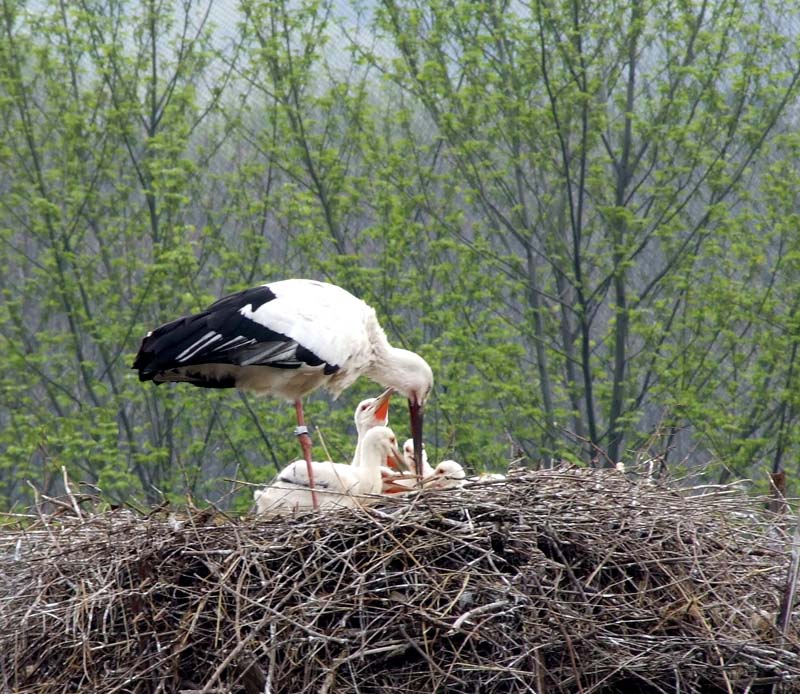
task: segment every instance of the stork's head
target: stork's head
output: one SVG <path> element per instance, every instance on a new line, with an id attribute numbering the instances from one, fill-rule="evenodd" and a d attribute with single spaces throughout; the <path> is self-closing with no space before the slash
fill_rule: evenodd
<path id="1" fill-rule="evenodd" d="M 363 436 L 370 428 L 377 426 L 384 426 L 388 425 L 388 416 L 389 404 L 391 396 L 394 391 L 392 388 L 388 388 L 376 398 L 369 398 L 361 401 L 355 410 L 354 419 L 357 431 L 359 436 Z"/>
<path id="2" fill-rule="evenodd" d="M 444 489 L 460 487 L 463 485 L 466 475 L 462 466 L 457 462 L 453 460 L 446 460 L 439 463 L 434 470 L 433 474 L 426 478 L 423 483 L 426 488 L 437 489 Z"/>
<path id="3" fill-rule="evenodd" d="M 399 452 L 395 435 L 390 428 L 383 426 L 375 426 L 365 434 L 363 442 L 362 465 L 371 464 L 395 466 L 399 469 L 405 469 L 405 463 Z"/>
<path id="4" fill-rule="evenodd" d="M 389 369 L 385 373 L 383 377 L 389 381 L 386 385 L 391 385 L 400 393 L 408 399 L 410 403 L 423 408 L 432 391 L 434 380 L 433 373 L 427 362 L 419 355 L 408 350 L 393 348 L 391 352 L 391 357 Z"/>
<path id="5" fill-rule="evenodd" d="M 414 469 L 414 463 L 415 459 L 414 452 L 414 446 L 413 439 L 407 439 L 403 446 L 403 457 L 410 469 Z M 424 443 L 423 442 L 421 456 L 423 468 L 428 468 L 428 459 Z"/>

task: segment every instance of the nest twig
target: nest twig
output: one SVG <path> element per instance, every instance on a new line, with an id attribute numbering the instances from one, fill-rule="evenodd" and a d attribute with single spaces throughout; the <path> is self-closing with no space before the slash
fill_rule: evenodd
<path id="1" fill-rule="evenodd" d="M 70 498 L 73 515 L 41 516 L 29 526 L 0 533 L 0 688 L 16 692 L 287 692 L 640 692 L 800 690 L 800 653 L 796 617 L 782 633 L 774 624 L 790 561 L 787 533 L 753 503 L 728 487 L 687 495 L 666 487 L 630 482 L 619 473 L 564 469 L 514 475 L 507 480 L 389 500 L 374 507 L 275 519 L 232 519 L 210 511 L 142 517 L 124 510 L 93 514 Z"/>

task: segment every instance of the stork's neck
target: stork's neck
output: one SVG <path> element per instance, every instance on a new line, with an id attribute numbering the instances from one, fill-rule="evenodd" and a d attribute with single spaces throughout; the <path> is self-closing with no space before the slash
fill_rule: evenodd
<path id="1" fill-rule="evenodd" d="M 380 445 L 376 445 L 373 441 L 361 445 L 359 467 L 363 469 L 366 474 L 371 475 L 380 475 L 380 467 L 386 463 L 386 457 Z"/>
<path id="2" fill-rule="evenodd" d="M 360 467 L 361 462 L 362 450 L 362 442 L 360 436 L 356 445 L 351 463 L 351 467 Z"/>

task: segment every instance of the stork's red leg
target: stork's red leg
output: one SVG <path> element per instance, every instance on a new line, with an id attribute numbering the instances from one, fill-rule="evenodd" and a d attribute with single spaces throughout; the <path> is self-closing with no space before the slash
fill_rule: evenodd
<path id="1" fill-rule="evenodd" d="M 313 508 L 317 511 L 319 507 L 314 482 L 313 469 L 311 464 L 312 460 L 312 441 L 305 423 L 303 409 L 301 399 L 296 399 L 295 405 L 298 426 L 295 432 L 298 437 L 303 453 L 304 458 L 306 462 L 309 481 L 309 486 Z"/>

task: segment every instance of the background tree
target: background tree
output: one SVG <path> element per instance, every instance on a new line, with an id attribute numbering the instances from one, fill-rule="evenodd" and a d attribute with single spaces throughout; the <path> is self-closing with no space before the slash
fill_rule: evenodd
<path id="1" fill-rule="evenodd" d="M 402 58 L 383 62 L 389 77 L 424 108 L 443 141 L 443 167 L 458 171 L 473 224 L 493 250 L 486 273 L 508 274 L 515 289 L 513 310 L 521 311 L 520 336 L 533 366 L 526 374 L 545 419 L 544 436 L 526 441 L 528 450 L 540 455 L 560 445 L 556 422 L 589 443 L 587 453 L 609 463 L 624 457 L 626 439 L 636 448 L 662 430 L 661 452 L 676 444 L 672 433 L 683 427 L 706 438 L 721 428 L 749 441 L 765 422 L 741 403 L 718 410 L 719 398 L 752 390 L 760 373 L 758 341 L 768 336 L 753 326 L 779 272 L 765 265 L 765 247 L 775 247 L 754 224 L 765 200 L 753 197 L 753 186 L 775 155 L 782 119 L 792 113 L 799 74 L 778 6 L 734 2 L 696 5 L 632 2 L 586 3 L 572 0 L 562 3 L 381 3 L 380 24 Z M 750 422 L 750 433 L 733 423 L 735 408 Z M 745 465 L 759 449 L 752 446 L 737 462 Z M 674 362 L 677 355 L 700 363 Z M 708 447 L 722 454 L 719 440 Z"/>
<path id="2" fill-rule="evenodd" d="M 186 492 L 245 509 L 250 492 L 233 495 L 232 478 L 262 482 L 297 454 L 287 406 L 234 393 L 142 385 L 128 367 L 144 332 L 165 320 L 202 308 L 221 294 L 279 277 L 310 276 L 339 283 L 374 304 L 394 343 L 422 352 L 438 379 L 426 430 L 431 457 L 455 456 L 476 469 L 501 467 L 520 450 L 536 462 L 559 456 L 600 465 L 637 455 L 656 455 L 724 478 L 781 468 L 798 453 L 798 398 L 797 79 L 796 9 L 777 2 L 658 3 L 639 0 L 496 2 L 386 0 L 363 6 L 316 0 L 244 0 L 240 7 L 196 0 L 177 6 L 145 0 L 0 2 L 0 292 L 0 340 L 6 368 L 0 373 L 0 504 L 30 500 L 28 481 L 57 492 L 61 465 L 115 499 L 181 498 Z M 376 388 L 364 381 L 333 406 L 324 394 L 312 398 L 308 411 L 335 459 L 347 459 L 352 445 L 352 409 Z M 391 422 L 406 436 L 402 411 Z"/>

